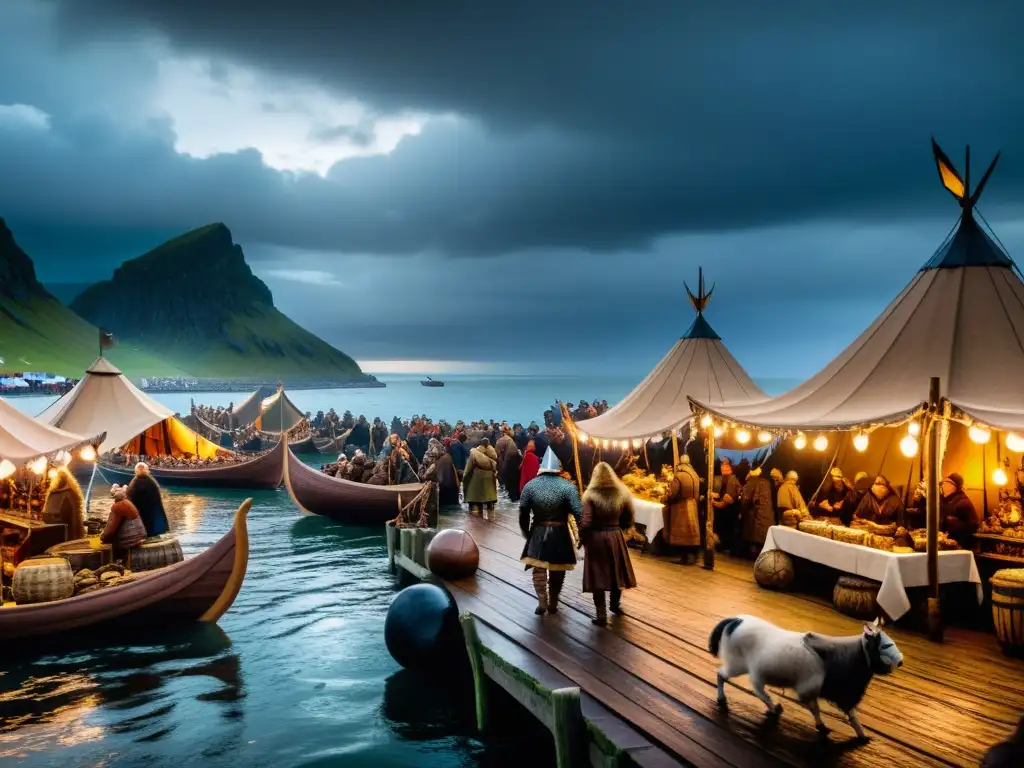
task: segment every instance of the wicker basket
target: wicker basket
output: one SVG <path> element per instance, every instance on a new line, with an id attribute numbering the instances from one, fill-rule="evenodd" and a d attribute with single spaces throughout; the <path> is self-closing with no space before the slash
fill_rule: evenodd
<path id="1" fill-rule="evenodd" d="M 1024 569 L 1004 569 L 996 572 L 991 579 L 993 620 L 995 631 L 1004 651 L 1015 654 L 1024 653 Z"/>
<path id="2" fill-rule="evenodd" d="M 844 575 L 839 578 L 833 592 L 833 601 L 837 610 L 846 615 L 856 618 L 867 620 L 871 620 L 879 616 L 879 611 L 877 603 L 877 595 L 881 585 L 879 582 L 854 576 Z"/>
<path id="3" fill-rule="evenodd" d="M 70 597 L 74 594 L 74 579 L 70 564 L 61 556 L 27 560 L 19 565 L 15 572 L 12 588 L 14 599 L 17 604 L 25 604 L 49 602 Z"/>
<path id="4" fill-rule="evenodd" d="M 178 538 L 170 534 L 164 534 L 159 536 L 148 538 L 140 545 L 132 549 L 130 558 L 132 572 L 155 570 L 184 560 L 183 553 Z"/>
<path id="5" fill-rule="evenodd" d="M 795 577 L 794 563 L 788 554 L 780 550 L 770 550 L 759 555 L 754 565 L 754 579 L 762 587 L 779 590 L 786 590 L 792 583 Z"/>

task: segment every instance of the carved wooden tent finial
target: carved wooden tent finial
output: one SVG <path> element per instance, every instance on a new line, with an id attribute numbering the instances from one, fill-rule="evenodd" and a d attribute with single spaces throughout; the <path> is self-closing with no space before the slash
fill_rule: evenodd
<path id="1" fill-rule="evenodd" d="M 684 282 L 684 286 L 686 289 L 691 303 L 698 314 L 701 316 L 709 301 L 714 289 L 714 285 L 705 293 L 702 267 L 698 267 L 698 291 L 696 295 L 690 290 L 688 285 Z"/>

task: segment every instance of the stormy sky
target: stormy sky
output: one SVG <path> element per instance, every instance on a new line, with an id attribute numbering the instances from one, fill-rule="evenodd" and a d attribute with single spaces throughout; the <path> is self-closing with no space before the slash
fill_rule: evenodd
<path id="1" fill-rule="evenodd" d="M 426 360 L 529 372 L 646 372 L 692 322 L 683 282 L 695 287 L 698 264 L 717 287 L 707 315 L 733 352 L 754 376 L 802 378 L 815 372 L 863 329 L 924 263 L 956 221 L 957 204 L 939 185 L 928 141 L 933 134 L 957 163 L 970 142 L 976 179 L 997 148 L 1004 153 L 980 208 L 1013 256 L 1024 246 L 1024 90 L 1024 48 L 1017 39 L 1024 12 L 1010 3 L 903 2 L 645 2 L 325 2 L 321 0 L 4 0 L 0 5 L 0 208 L 45 282 L 86 282 L 108 277 L 114 266 L 185 230 L 214 221 L 225 221 L 283 312 L 360 360 Z"/>

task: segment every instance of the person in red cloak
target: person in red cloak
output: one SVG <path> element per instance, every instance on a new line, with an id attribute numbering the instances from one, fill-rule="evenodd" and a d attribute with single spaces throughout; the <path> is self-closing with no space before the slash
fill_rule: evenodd
<path id="1" fill-rule="evenodd" d="M 528 482 L 537 476 L 540 466 L 540 459 L 536 452 L 535 442 L 531 439 L 527 444 L 524 452 L 520 469 L 520 473 L 519 490 L 521 495 L 523 489 Z"/>

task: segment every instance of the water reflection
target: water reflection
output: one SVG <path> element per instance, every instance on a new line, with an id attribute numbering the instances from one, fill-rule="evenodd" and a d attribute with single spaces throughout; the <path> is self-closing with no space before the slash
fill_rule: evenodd
<path id="1" fill-rule="evenodd" d="M 199 624 L 179 631 L 152 633 L 133 633 L 129 642 L 111 643 L 109 637 L 94 637 L 86 641 L 54 641 L 15 653 L 7 651 L 0 670 L 0 758 L 25 757 L 34 752 L 61 747 L 70 748 L 118 734 L 146 741 L 158 740 L 178 727 L 177 708 L 188 708 L 179 691 L 187 688 L 193 701 L 215 706 L 221 718 L 231 721 L 242 717 L 238 703 L 245 697 L 239 654 L 232 652 L 230 637 L 216 625 Z"/>

